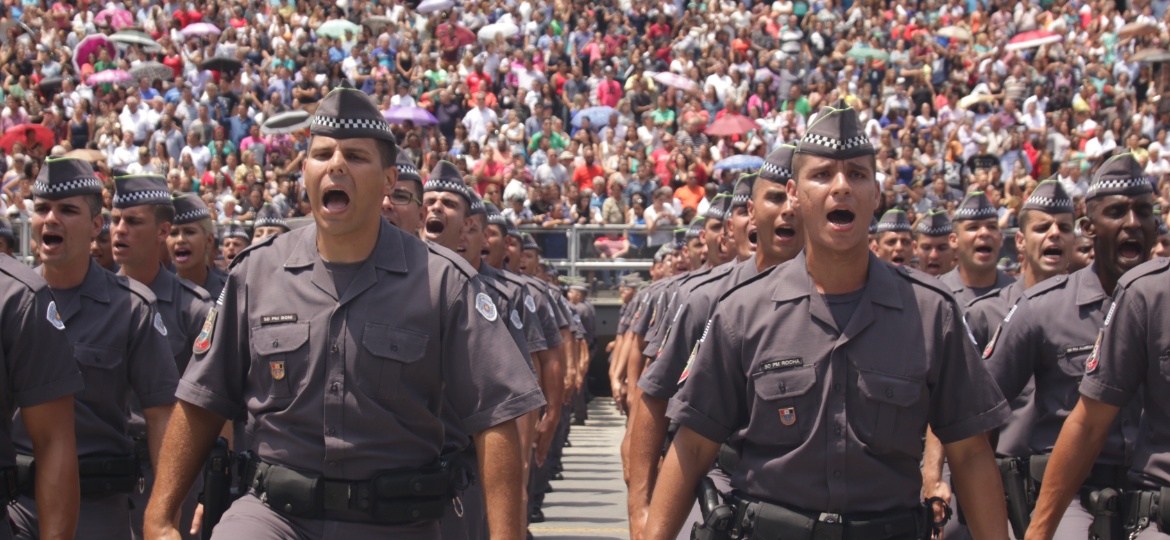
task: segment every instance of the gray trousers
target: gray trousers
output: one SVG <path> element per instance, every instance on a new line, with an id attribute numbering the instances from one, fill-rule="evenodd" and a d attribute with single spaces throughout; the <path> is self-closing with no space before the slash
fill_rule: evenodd
<path id="1" fill-rule="evenodd" d="M 551 477 L 561 465 L 564 452 L 564 447 L 569 435 L 571 424 L 571 405 L 562 406 L 562 413 L 551 443 L 549 451 L 543 467 L 537 467 L 534 458 L 531 462 L 528 489 L 528 509 L 529 513 L 542 506 L 545 494 L 550 484 Z"/>
<path id="2" fill-rule="evenodd" d="M 387 526 L 348 522 L 304 519 L 283 516 L 270 509 L 251 493 L 234 502 L 214 530 L 213 540 L 316 540 L 320 539 L 373 540 L 393 539 L 398 540 L 437 540 L 441 539 L 439 522 L 431 522 L 407 526 Z"/>
<path id="3" fill-rule="evenodd" d="M 1093 516 L 1082 506 L 1079 495 L 1074 497 L 1068 508 L 1066 510 L 1053 536 L 1054 540 L 1084 540 L 1088 538 L 1088 532 L 1094 520 Z"/>
<path id="4" fill-rule="evenodd" d="M 455 506 L 446 509 L 443 518 L 439 521 L 443 540 L 488 540 L 489 534 L 487 524 L 486 505 L 482 490 L 482 479 L 479 474 L 477 459 L 474 450 L 467 450 L 460 454 L 460 459 L 466 467 L 475 474 L 477 481 L 462 493 L 459 498 L 462 511 L 462 517 L 457 513 Z"/>
<path id="5" fill-rule="evenodd" d="M 131 535 L 130 524 L 129 499 L 127 494 L 115 494 L 99 497 L 83 497 L 80 504 L 78 524 L 75 537 L 79 540 L 129 540 Z M 8 507 L 8 515 L 11 522 L 14 540 L 35 540 L 40 538 L 39 521 L 36 501 L 32 498 L 22 495 L 16 502 Z"/>

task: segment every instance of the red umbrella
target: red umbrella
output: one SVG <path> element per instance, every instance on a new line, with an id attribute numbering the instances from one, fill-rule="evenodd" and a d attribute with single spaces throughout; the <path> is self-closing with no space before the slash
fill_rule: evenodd
<path id="1" fill-rule="evenodd" d="M 56 143 L 56 138 L 52 131 L 43 125 L 37 124 L 21 124 L 8 129 L 0 138 L 0 148 L 11 154 L 14 143 L 20 143 L 27 148 L 31 145 L 38 143 L 42 146 L 46 154 Z M 29 130 L 33 132 L 33 138 L 36 143 L 27 143 Z"/>
<path id="2" fill-rule="evenodd" d="M 746 116 L 732 113 L 724 116 L 716 120 L 704 130 L 706 134 L 716 136 L 730 136 L 743 134 L 760 128 L 755 121 Z"/>
<path id="3" fill-rule="evenodd" d="M 1013 37 L 1005 48 L 1008 51 L 1019 50 L 1037 47 L 1058 42 L 1063 39 L 1061 35 L 1056 33 L 1042 30 L 1036 30 L 1018 34 Z"/>

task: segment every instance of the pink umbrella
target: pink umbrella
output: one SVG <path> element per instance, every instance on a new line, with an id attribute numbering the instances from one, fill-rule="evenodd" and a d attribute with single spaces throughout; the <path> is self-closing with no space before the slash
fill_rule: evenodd
<path id="1" fill-rule="evenodd" d="M 657 82 L 667 86 L 688 92 L 692 92 L 698 90 L 698 85 L 687 77 L 670 72 L 661 72 L 653 75 L 652 79 Z"/>
<path id="2" fill-rule="evenodd" d="M 200 37 L 214 34 L 215 35 L 221 34 L 221 30 L 213 24 L 202 22 L 196 22 L 184 27 L 181 31 L 182 34 L 187 37 Z"/>
<path id="3" fill-rule="evenodd" d="M 95 73 L 87 78 L 87 83 L 91 85 L 98 84 L 116 84 L 134 79 L 132 75 L 125 70 L 112 69 Z"/>
<path id="4" fill-rule="evenodd" d="M 721 136 L 729 136 L 743 134 L 759 128 L 755 121 L 745 115 L 734 114 L 727 114 L 716 120 L 704 130 L 707 135 Z"/>
<path id="5" fill-rule="evenodd" d="M 89 62 L 88 58 L 91 53 L 96 57 L 99 56 L 99 51 L 103 48 L 107 49 L 112 59 L 116 53 L 116 48 L 113 42 L 109 41 L 104 35 L 98 34 L 92 34 L 83 39 L 74 49 L 73 64 L 79 74 L 81 71 L 81 66 Z"/>
<path id="6" fill-rule="evenodd" d="M 1010 51 L 1020 50 L 1037 47 L 1058 42 L 1063 39 L 1061 35 L 1056 33 L 1042 30 L 1036 30 L 1018 34 L 1013 37 L 1005 48 L 1005 50 Z"/>
<path id="7" fill-rule="evenodd" d="M 122 9 L 112 8 L 108 8 L 99 12 L 95 17 L 94 21 L 100 25 L 108 25 L 117 30 L 135 25 L 132 13 Z"/>

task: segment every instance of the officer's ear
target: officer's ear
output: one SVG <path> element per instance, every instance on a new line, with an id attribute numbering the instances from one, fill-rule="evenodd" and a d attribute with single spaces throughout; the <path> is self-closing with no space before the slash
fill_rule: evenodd
<path id="1" fill-rule="evenodd" d="M 948 235 L 948 240 L 952 250 L 957 250 L 957 234 L 953 232 Z"/>
<path id="2" fill-rule="evenodd" d="M 91 220 L 92 230 L 90 236 L 90 241 L 93 242 L 101 234 L 101 230 L 104 226 L 105 222 L 104 216 L 100 212 L 94 216 Z"/>
<path id="3" fill-rule="evenodd" d="M 794 177 L 786 182 L 786 191 L 788 200 L 794 210 L 798 210 L 800 206 L 800 199 L 798 195 L 797 183 Z"/>
<path id="4" fill-rule="evenodd" d="M 385 179 L 383 196 L 389 196 L 392 194 L 397 182 L 398 171 L 396 166 L 392 165 L 392 166 L 384 168 Z"/>
<path id="5" fill-rule="evenodd" d="M 1091 217 L 1086 216 L 1086 217 L 1078 221 L 1078 225 L 1083 235 L 1091 240 L 1095 240 L 1096 236 L 1095 226 Z"/>

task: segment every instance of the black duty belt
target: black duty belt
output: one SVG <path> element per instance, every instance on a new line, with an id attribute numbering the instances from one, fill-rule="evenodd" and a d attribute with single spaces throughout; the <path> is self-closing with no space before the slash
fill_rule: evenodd
<path id="1" fill-rule="evenodd" d="M 318 474 L 254 460 L 248 469 L 249 484 L 255 495 L 275 511 L 284 515 L 304 518 L 384 524 L 405 524 L 439 520 L 451 502 L 456 490 L 461 488 L 455 485 L 450 465 L 443 463 L 430 467 L 380 472 L 369 479 L 356 481 L 328 479 Z"/>
<path id="2" fill-rule="evenodd" d="M 1083 485 L 1090 488 L 1103 488 L 1108 487 L 1120 490 L 1124 489 L 1128 483 L 1128 470 L 1126 466 L 1114 465 L 1094 464 L 1091 469 Z M 1037 484 L 1041 483 L 1051 455 L 1033 455 L 1029 461 L 1029 465 L 1032 478 Z"/>
<path id="3" fill-rule="evenodd" d="M 925 540 L 931 538 L 933 529 L 931 509 L 924 505 L 914 508 L 883 512 L 840 514 L 811 511 L 783 506 L 761 501 L 735 493 L 733 499 L 736 510 L 731 538 L 751 538 L 755 540 L 849 540 L 854 539 L 877 540 Z"/>
<path id="4" fill-rule="evenodd" d="M 1127 533 L 1134 535 L 1151 526 L 1156 526 L 1163 532 L 1170 531 L 1170 512 L 1163 508 L 1163 504 L 1170 504 L 1170 487 L 1153 490 L 1134 490 L 1123 493 L 1120 497 L 1121 503 L 1119 511 L 1124 520 L 1124 526 Z"/>
<path id="5" fill-rule="evenodd" d="M 111 456 L 86 456 L 78 459 L 78 467 L 81 495 L 88 497 L 141 492 L 143 487 L 138 457 L 134 454 Z M 36 462 L 32 456 L 18 454 L 16 458 L 17 465 L 14 469 L 17 479 L 16 483 L 19 494 L 35 497 Z"/>

